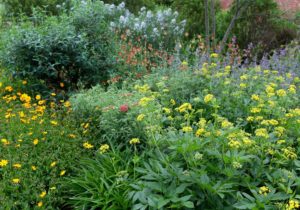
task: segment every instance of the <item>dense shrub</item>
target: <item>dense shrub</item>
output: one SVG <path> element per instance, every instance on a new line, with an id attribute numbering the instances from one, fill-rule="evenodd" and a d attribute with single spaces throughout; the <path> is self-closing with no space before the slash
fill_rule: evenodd
<path id="1" fill-rule="evenodd" d="M 57 89 L 72 90 L 76 89 L 79 81 L 83 86 L 88 87 L 94 84 L 105 82 L 109 77 L 109 73 L 115 70 L 115 54 L 114 37 L 103 20 L 104 16 L 100 7 L 91 10 L 91 6 L 83 9 L 79 7 L 70 18 L 66 16 L 48 18 L 40 21 L 37 26 L 30 23 L 24 24 L 15 27 L 5 34 L 7 38 L 6 45 L 2 51 L 3 64 L 16 76 L 32 80 L 39 80 L 50 89 Z M 95 15 L 93 11 L 99 11 Z M 61 84 L 64 83 L 63 88 Z"/>
<path id="2" fill-rule="evenodd" d="M 73 96 L 70 100 L 73 106 L 75 117 L 79 119 L 90 119 L 93 123 L 93 138 L 96 143 L 110 143 L 119 148 L 125 148 L 131 138 L 140 138 L 143 143 L 145 139 L 146 129 L 148 125 L 145 120 L 144 123 L 140 123 L 137 118 L 141 112 L 150 116 L 154 115 L 158 113 L 159 107 L 155 102 L 149 102 L 149 106 L 143 109 L 138 107 L 139 101 L 143 98 L 141 94 L 137 92 L 132 92 L 125 90 L 118 90 L 112 87 L 105 92 L 99 85 L 87 91 L 84 91 Z M 158 116 L 152 118 L 152 123 L 154 122 Z"/>
<path id="3" fill-rule="evenodd" d="M 233 31 L 233 33 L 237 38 L 237 42 L 241 48 L 246 49 L 249 43 L 253 43 L 255 47 L 257 47 L 258 52 L 254 52 L 254 54 L 269 52 L 274 49 L 278 49 L 282 45 L 286 44 L 293 40 L 296 36 L 297 28 L 295 24 L 283 18 L 277 4 L 274 0 L 265 0 L 261 1 L 253 1 L 247 9 L 242 13 L 240 17 L 237 21 Z M 231 17 L 235 12 L 235 7 L 232 7 L 228 14 L 227 18 L 225 17 L 228 26 Z"/>
<path id="4" fill-rule="evenodd" d="M 5 15 L 9 17 L 10 16 L 19 16 L 23 14 L 30 16 L 34 13 L 33 9 L 36 8 L 42 9 L 44 10 L 49 14 L 53 15 L 57 15 L 65 10 L 66 10 L 70 9 L 71 5 L 71 0 L 38 0 L 40 1 L 32 0 L 1 0 L 0 3 L 4 5 L 5 9 Z"/>

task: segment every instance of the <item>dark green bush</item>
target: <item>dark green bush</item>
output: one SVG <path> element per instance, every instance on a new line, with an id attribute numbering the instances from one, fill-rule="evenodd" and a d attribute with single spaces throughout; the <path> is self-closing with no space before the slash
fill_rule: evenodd
<path id="1" fill-rule="evenodd" d="M 106 81 L 109 76 L 109 72 L 116 68 L 113 64 L 115 59 L 114 53 L 115 49 L 114 44 L 114 38 L 103 19 L 100 8 L 97 14 L 94 14 L 92 8 L 86 7 L 87 8 L 77 10 L 70 16 L 51 17 L 44 20 L 38 20 L 38 26 L 31 23 L 24 24 L 15 27 L 3 35 L 4 41 L 2 52 L 3 65 L 16 76 L 23 79 L 38 80 L 49 88 L 54 89 L 60 88 L 62 82 L 65 84 L 64 89 L 76 89 L 79 82 L 86 87 Z"/>
<path id="2" fill-rule="evenodd" d="M 277 4 L 274 0 L 258 0 L 252 2 L 248 8 L 244 11 L 238 19 L 231 35 L 235 35 L 237 38 L 237 42 L 242 49 L 247 48 L 248 44 L 251 43 L 258 47 L 256 54 L 257 53 L 261 53 L 268 52 L 281 46 L 288 43 L 296 37 L 296 33 L 297 29 L 296 25 L 283 18 Z M 219 20 L 221 22 L 228 22 L 222 27 L 227 27 L 229 23 L 231 18 L 235 12 L 235 7 L 232 7 L 231 9 L 225 17 Z M 223 28 L 220 32 L 227 30 Z"/>

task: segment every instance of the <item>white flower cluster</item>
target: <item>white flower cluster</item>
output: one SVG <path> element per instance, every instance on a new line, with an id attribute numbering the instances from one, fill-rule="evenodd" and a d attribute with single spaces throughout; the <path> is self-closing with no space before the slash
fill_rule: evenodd
<path id="1" fill-rule="evenodd" d="M 156 11 L 158 12 L 147 11 L 145 7 L 141 8 L 137 16 L 127 10 L 125 7 L 125 3 L 124 2 L 117 6 L 113 4 L 104 4 L 106 10 L 107 10 L 111 20 L 110 24 L 111 30 L 119 30 L 126 32 L 128 36 L 134 37 L 138 36 L 149 42 L 153 44 L 158 43 L 161 45 L 168 45 L 172 43 L 173 47 L 176 41 L 183 35 L 186 21 L 178 22 L 178 12 L 174 12 L 170 9 L 162 10 Z"/>

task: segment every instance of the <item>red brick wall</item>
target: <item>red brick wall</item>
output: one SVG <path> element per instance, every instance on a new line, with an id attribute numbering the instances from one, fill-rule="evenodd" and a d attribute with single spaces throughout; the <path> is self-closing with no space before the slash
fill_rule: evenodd
<path id="1" fill-rule="evenodd" d="M 295 11 L 300 10 L 300 0 L 275 0 L 277 1 L 280 8 L 284 11 L 291 12 Z M 220 0 L 221 6 L 224 9 L 228 9 L 233 1 L 234 0 Z"/>

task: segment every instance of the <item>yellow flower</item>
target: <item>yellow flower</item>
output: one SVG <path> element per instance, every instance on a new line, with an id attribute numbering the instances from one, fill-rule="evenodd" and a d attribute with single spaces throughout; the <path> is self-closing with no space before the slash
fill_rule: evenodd
<path id="1" fill-rule="evenodd" d="M 44 198 L 46 195 L 47 194 L 46 191 L 42 191 L 44 192 L 40 193 L 39 197 L 42 198 Z"/>
<path id="2" fill-rule="evenodd" d="M 213 53 L 209 56 L 211 56 L 211 58 L 218 58 L 218 54 L 217 53 Z"/>
<path id="3" fill-rule="evenodd" d="M 64 107 L 68 108 L 71 107 L 71 103 L 68 101 L 67 100 L 64 104 Z"/>
<path id="4" fill-rule="evenodd" d="M 41 201 L 37 203 L 38 208 L 39 207 L 42 207 L 43 206 L 43 202 Z"/>
<path id="5" fill-rule="evenodd" d="M 214 96 L 215 95 L 209 94 L 207 94 L 204 98 L 204 102 L 207 103 L 208 103 L 213 100 Z"/>
<path id="6" fill-rule="evenodd" d="M 145 106 L 151 101 L 153 101 L 153 98 L 148 97 L 144 97 L 140 99 L 139 104 L 139 105 L 144 106 Z"/>
<path id="7" fill-rule="evenodd" d="M 51 167 L 55 167 L 57 163 L 56 161 L 52 162 L 50 165 Z"/>
<path id="8" fill-rule="evenodd" d="M 270 191 L 271 192 L 269 188 L 267 186 L 263 186 L 259 188 L 259 194 L 263 195 L 267 195 Z"/>
<path id="9" fill-rule="evenodd" d="M 37 169 L 37 167 L 33 165 L 32 164 L 31 169 L 34 171 L 38 170 Z"/>
<path id="10" fill-rule="evenodd" d="M 76 138 L 76 135 L 72 134 L 67 135 L 71 138 Z"/>
<path id="11" fill-rule="evenodd" d="M 222 128 L 226 128 L 234 126 L 233 125 L 233 124 L 227 120 L 223 120 L 225 121 L 222 121 L 221 126 Z"/>
<path id="12" fill-rule="evenodd" d="M 60 87 L 63 88 L 65 86 L 63 82 L 60 82 Z"/>
<path id="13" fill-rule="evenodd" d="M 141 114 L 137 116 L 137 121 L 142 121 L 144 119 L 145 115 L 143 114 Z"/>
<path id="14" fill-rule="evenodd" d="M 170 101 L 171 105 L 174 105 L 172 106 L 176 105 L 176 103 L 174 99 L 171 99 Z"/>
<path id="15" fill-rule="evenodd" d="M 90 149 L 94 147 L 93 145 L 87 142 L 85 142 L 84 144 L 83 142 L 83 147 L 87 149 Z"/>
<path id="16" fill-rule="evenodd" d="M 228 144 L 230 147 L 238 149 L 240 146 L 241 148 L 241 143 L 239 141 L 235 140 L 230 140 Z"/>
<path id="17" fill-rule="evenodd" d="M 17 164 L 13 164 L 13 167 L 18 169 L 22 167 L 23 166 L 19 163 L 15 163 Z"/>
<path id="18" fill-rule="evenodd" d="M 36 95 L 35 98 L 36 100 L 40 100 L 41 98 L 41 96 L 40 95 Z"/>
<path id="19" fill-rule="evenodd" d="M 247 87 L 247 84 L 243 83 L 240 83 L 240 87 L 243 89 Z"/>
<path id="20" fill-rule="evenodd" d="M 205 134 L 205 129 L 203 128 L 199 128 L 196 132 L 195 136 L 196 135 L 198 137 L 199 137 Z"/>
<path id="21" fill-rule="evenodd" d="M 255 130 L 255 135 L 259 137 L 269 138 L 269 136 L 267 130 L 264 128 L 260 128 Z"/>
<path id="22" fill-rule="evenodd" d="M 257 107 L 254 107 L 250 109 L 250 112 L 253 113 L 257 113 L 261 112 L 261 109 Z"/>
<path id="23" fill-rule="evenodd" d="M 16 184 L 20 183 L 20 179 L 18 178 L 13 178 L 12 181 L 12 183 Z"/>
<path id="24" fill-rule="evenodd" d="M 26 79 L 25 81 L 24 79 L 22 82 L 23 85 L 26 85 L 27 83 Z"/>
<path id="25" fill-rule="evenodd" d="M 20 100 L 25 103 L 30 103 L 31 99 L 31 97 L 30 96 L 26 94 L 22 94 L 20 97 Z"/>
<path id="26" fill-rule="evenodd" d="M 13 91 L 13 87 L 11 86 L 7 86 L 6 88 L 5 86 L 5 91 L 12 92 Z"/>
<path id="27" fill-rule="evenodd" d="M 300 205 L 299 201 L 297 200 L 289 200 L 288 204 L 286 204 L 286 210 L 292 210 L 299 209 Z"/>
<path id="28" fill-rule="evenodd" d="M 58 122 L 56 121 L 50 121 L 51 125 L 56 126 L 58 125 Z"/>
<path id="29" fill-rule="evenodd" d="M 252 100 L 259 101 L 260 100 L 259 95 L 253 94 L 251 97 Z"/>
<path id="30" fill-rule="evenodd" d="M 266 86 L 266 89 L 265 90 L 269 98 L 270 97 L 272 96 L 275 95 L 275 91 L 273 87 L 270 85 Z"/>
<path id="31" fill-rule="evenodd" d="M 51 93 L 51 96 L 56 96 L 56 93 Z"/>
<path id="32" fill-rule="evenodd" d="M 288 91 L 293 94 L 296 94 L 296 86 L 294 85 L 290 85 Z"/>
<path id="33" fill-rule="evenodd" d="M 231 66 L 226 66 L 225 69 L 226 72 L 230 72 L 231 70 Z"/>
<path id="34" fill-rule="evenodd" d="M 185 132 L 192 132 L 193 131 L 192 127 L 188 126 L 186 126 L 182 128 L 182 131 Z"/>
<path id="35" fill-rule="evenodd" d="M 278 96 L 282 97 L 286 96 L 286 91 L 283 89 L 279 89 L 281 90 L 277 90 L 276 93 Z"/>
<path id="36" fill-rule="evenodd" d="M 39 141 L 38 139 L 34 139 L 33 142 L 34 145 L 36 145 L 40 142 Z"/>
<path id="37" fill-rule="evenodd" d="M 187 110 L 192 110 L 192 105 L 189 103 L 185 103 L 183 104 L 179 107 L 175 109 L 182 113 L 183 112 L 185 112 Z"/>
<path id="38" fill-rule="evenodd" d="M 2 159 L 1 159 L 0 163 L 0 167 L 4 167 L 8 164 L 8 160 Z"/>
<path id="39" fill-rule="evenodd" d="M 250 122 L 254 121 L 254 117 L 253 116 L 249 116 L 248 118 L 247 116 L 247 121 Z"/>
<path id="40" fill-rule="evenodd" d="M 66 170 L 62 170 L 60 173 L 60 176 L 64 176 L 66 172 Z"/>
<path id="41" fill-rule="evenodd" d="M 187 66 L 188 64 L 188 62 L 187 61 L 183 61 L 182 64 L 182 65 Z"/>
<path id="42" fill-rule="evenodd" d="M 102 145 L 101 145 L 99 149 L 101 154 L 102 154 L 108 151 L 110 147 L 109 146 L 108 144 L 104 144 Z"/>
<path id="43" fill-rule="evenodd" d="M 161 109 L 163 110 L 163 112 L 167 113 L 165 114 L 170 114 L 171 113 L 171 109 L 163 107 L 165 108 Z"/>
<path id="44" fill-rule="evenodd" d="M 243 80 L 247 80 L 248 78 L 248 76 L 247 75 L 243 75 L 241 76 L 240 77 L 240 78 L 243 82 Z"/>
<path id="45" fill-rule="evenodd" d="M 295 149 L 291 147 L 289 147 L 281 149 L 285 158 L 290 159 L 292 160 L 297 159 L 297 154 L 295 153 Z"/>
<path id="46" fill-rule="evenodd" d="M 129 144 L 132 144 L 130 145 L 135 144 L 139 144 L 140 142 L 139 138 L 132 138 L 129 142 Z"/>
<path id="47" fill-rule="evenodd" d="M 3 138 L 2 140 L 1 138 L 1 143 L 5 145 L 9 145 L 10 143 L 8 140 Z"/>

